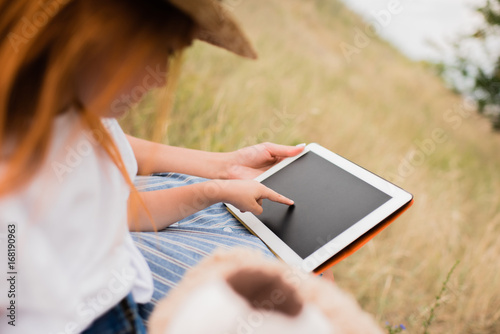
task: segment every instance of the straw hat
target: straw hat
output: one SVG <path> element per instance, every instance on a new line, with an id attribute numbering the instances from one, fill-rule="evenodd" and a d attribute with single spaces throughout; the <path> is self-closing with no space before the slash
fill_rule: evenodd
<path id="1" fill-rule="evenodd" d="M 224 48 L 234 53 L 247 58 L 256 59 L 257 55 L 249 40 L 239 26 L 234 17 L 218 0 L 166 0 L 192 18 L 199 27 L 195 36 L 196 38 L 217 46 Z"/>

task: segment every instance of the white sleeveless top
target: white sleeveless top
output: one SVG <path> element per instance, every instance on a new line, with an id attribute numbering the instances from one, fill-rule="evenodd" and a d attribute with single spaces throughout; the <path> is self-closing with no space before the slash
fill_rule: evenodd
<path id="1" fill-rule="evenodd" d="M 136 302 L 143 303 L 150 301 L 153 291 L 152 275 L 146 262 L 132 241 L 127 225 L 127 203 L 129 189 L 120 172 L 94 138 L 100 135 L 84 130 L 76 112 L 71 111 L 57 117 L 54 123 L 54 135 L 45 161 L 26 186 L 0 199 L 0 265 L 2 276 L 0 283 L 0 333 L 77 333 L 83 330 L 93 321 L 115 305 L 131 291 Z M 120 151 L 130 177 L 134 179 L 137 172 L 137 163 L 127 139 L 115 119 L 103 119 L 103 123 L 111 134 Z M 7 246 L 9 226 L 15 228 L 15 265 L 8 270 Z M 15 304 L 15 327 L 9 325 L 5 312 L 13 300 Z M 8 272 L 14 272 L 14 289 L 3 276 Z M 14 290 L 14 296 L 7 294 L 7 290 Z"/>

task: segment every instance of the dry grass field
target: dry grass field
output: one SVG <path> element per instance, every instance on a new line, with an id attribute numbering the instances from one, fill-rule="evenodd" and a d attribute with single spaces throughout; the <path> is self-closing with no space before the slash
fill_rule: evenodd
<path id="1" fill-rule="evenodd" d="M 358 252 L 332 269 L 338 284 L 355 295 L 364 308 L 375 315 L 380 324 L 405 324 L 408 333 L 423 333 L 423 324 L 447 274 L 456 261 L 460 263 L 451 278 L 430 328 L 429 333 L 500 333 L 500 153 L 500 136 L 491 133 L 488 122 L 480 118 L 460 98 L 449 91 L 427 66 L 407 59 L 386 42 L 372 36 L 359 41 L 359 31 L 366 31 L 366 24 L 336 0 L 251 0 L 235 0 L 227 3 L 244 24 L 259 53 L 259 61 L 245 60 L 197 41 L 185 54 L 186 59 L 164 142 L 173 145 L 208 150 L 225 151 L 264 141 L 291 144 L 316 142 L 390 180 L 414 194 L 415 205 L 391 226 Z M 150 133 L 156 100 L 150 96 L 139 107 L 140 113 L 129 114 L 122 122 L 125 129 L 136 135 L 147 138 Z M 348 60 L 342 52 L 341 42 L 355 46 L 359 45 Z"/>

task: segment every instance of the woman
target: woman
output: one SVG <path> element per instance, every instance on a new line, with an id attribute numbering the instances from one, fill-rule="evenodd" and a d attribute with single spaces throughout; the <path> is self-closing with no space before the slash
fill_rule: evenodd
<path id="1" fill-rule="evenodd" d="M 2 282 L 0 306 L 9 321 L 0 321 L 0 333 L 11 333 L 144 333 L 145 329 L 143 321 L 153 306 L 150 302 L 153 291 L 151 268 L 155 277 L 155 299 L 160 298 L 181 278 L 183 271 L 218 246 L 245 244 L 266 250 L 262 243 L 243 229 L 233 234 L 227 228 L 240 228 L 234 219 L 225 216 L 223 222 L 210 212 L 199 215 L 196 224 L 191 221 L 181 234 L 169 233 L 171 229 L 153 234 L 136 233 L 134 237 L 149 261 L 148 265 L 133 241 L 127 227 L 135 231 L 158 231 L 198 211 L 220 202 L 230 202 L 241 210 L 260 214 L 263 198 L 289 205 L 293 202 L 251 179 L 284 157 L 297 155 L 303 148 L 263 144 L 230 153 L 210 153 L 165 146 L 125 136 L 116 120 L 125 109 L 115 107 L 121 96 L 137 96 L 129 93 L 147 81 L 149 90 L 165 83 L 161 80 L 145 80 L 151 71 L 164 65 L 168 57 L 190 45 L 194 38 L 205 40 L 246 57 L 255 57 L 254 52 L 234 21 L 216 1 L 208 0 L 72 0 L 18 0 L 14 1 L 0 0 L 0 63 L 3 69 L 0 81 L 0 234 L 9 233 L 9 264 L 14 284 Z M 177 174 L 138 179 L 138 187 L 152 191 L 138 193 L 133 184 L 136 174 L 146 175 L 157 172 L 176 172 L 201 176 L 212 180 L 195 179 Z M 219 216 L 224 215 L 220 206 L 212 206 Z"/>

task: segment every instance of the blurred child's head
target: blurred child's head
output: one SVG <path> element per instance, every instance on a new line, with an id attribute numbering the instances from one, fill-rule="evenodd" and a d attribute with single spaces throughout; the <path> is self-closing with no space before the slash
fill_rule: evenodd
<path id="1" fill-rule="evenodd" d="M 14 188 L 31 174 L 42 161 L 51 136 L 53 118 L 73 107 L 92 130 L 103 131 L 99 116 L 117 116 L 136 102 L 146 90 L 164 84 L 168 56 L 191 44 L 196 27 L 191 18 L 165 0 L 57 0 L 53 1 L 27 0 L 0 0 L 0 61 L 2 68 L 0 91 L 0 162 L 8 165 L 0 180 L 0 195 Z M 109 136 L 105 135 L 100 143 L 120 168 L 119 158 Z M 6 151 L 6 143 L 16 149 Z"/>
<path id="2" fill-rule="evenodd" d="M 88 39 L 89 51 L 80 52 L 81 57 L 73 74 L 76 85 L 68 94 L 68 98 L 77 98 L 85 107 L 108 116 L 118 116 L 140 99 L 142 94 L 151 89 L 165 84 L 167 68 L 167 59 L 176 52 L 190 45 L 193 39 L 195 26 L 190 18 L 164 0 L 153 0 L 143 1 L 131 0 L 121 1 L 117 0 L 109 1 L 87 0 L 81 4 L 81 11 L 87 14 L 80 16 L 80 25 L 75 30 L 84 29 L 90 25 L 93 32 L 88 35 L 84 31 L 81 36 Z M 69 36 L 67 40 L 73 40 L 75 36 Z"/>
<path id="3" fill-rule="evenodd" d="M 62 112 L 72 103 L 82 104 L 87 109 L 99 99 L 104 104 L 113 99 L 115 93 L 133 82 L 148 65 L 159 64 L 165 69 L 167 59 L 170 54 L 189 45 L 193 38 L 194 24 L 190 18 L 164 0 L 139 1 L 135 0 L 108 0 L 36 1 L 18 0 L 13 4 L 3 4 L 0 24 L 2 41 L 1 54 L 7 57 L 10 86 L 7 108 L 12 121 L 19 122 L 21 117 L 18 112 L 34 114 L 38 106 L 43 107 L 45 101 L 54 100 L 51 106 L 54 113 Z M 46 95 L 56 95 L 51 99 L 47 99 Z M 97 113 L 105 110 L 92 110 Z M 17 115 L 11 115 L 15 109 Z"/>

